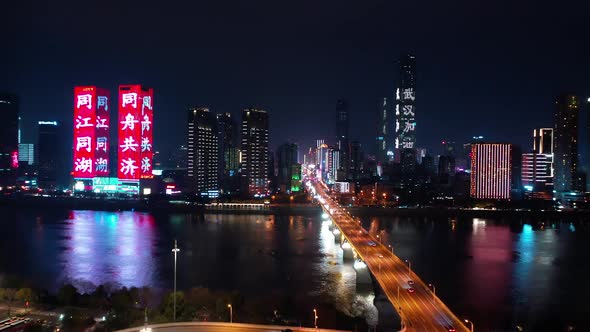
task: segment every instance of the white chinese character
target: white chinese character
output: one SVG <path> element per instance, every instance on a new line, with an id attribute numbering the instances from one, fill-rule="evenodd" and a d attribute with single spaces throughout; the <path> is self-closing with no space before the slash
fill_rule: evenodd
<path id="1" fill-rule="evenodd" d="M 403 130 L 403 133 L 406 133 L 410 131 L 414 131 L 415 129 L 415 124 L 417 123 L 406 122 L 405 126 Z"/>
<path id="2" fill-rule="evenodd" d="M 120 148 L 122 148 L 121 152 L 125 152 L 128 150 L 136 151 L 136 148 L 139 146 L 135 141 L 133 137 L 130 136 L 124 139 L 124 144 L 120 145 Z"/>
<path id="3" fill-rule="evenodd" d="M 144 130 L 149 131 L 150 129 L 151 121 L 149 119 L 148 115 L 144 115 L 142 122 L 141 120 L 142 132 L 143 135 Z"/>
<path id="4" fill-rule="evenodd" d="M 122 130 L 131 129 L 129 130 L 134 130 L 135 123 L 137 123 L 140 121 L 136 120 L 135 120 L 134 116 L 129 113 L 125 116 L 125 120 L 120 122 L 122 124 L 123 124 Z"/>
<path id="5" fill-rule="evenodd" d="M 400 126 L 399 121 L 396 120 L 396 130 L 394 131 L 399 132 L 399 130 Z"/>
<path id="6" fill-rule="evenodd" d="M 145 137 L 142 137 L 141 148 L 141 152 L 150 151 L 151 151 L 152 145 L 150 143 L 149 138 Z"/>
<path id="7" fill-rule="evenodd" d="M 143 157 L 141 161 L 141 169 L 143 173 L 149 173 L 151 166 L 150 161 L 148 157 Z"/>
<path id="8" fill-rule="evenodd" d="M 123 159 L 120 165 L 121 165 L 120 171 L 125 175 L 127 175 L 129 174 L 133 176 L 135 174 L 135 170 L 139 167 L 134 165 L 135 162 L 136 161 L 130 158 L 126 158 L 128 159 Z"/>
<path id="9" fill-rule="evenodd" d="M 400 100 L 400 91 L 398 87 L 396 90 L 396 100 Z"/>
<path id="10" fill-rule="evenodd" d="M 75 171 L 85 172 L 92 173 L 92 159 L 90 158 L 87 159 L 83 157 L 84 158 L 77 158 L 75 162 Z"/>
<path id="11" fill-rule="evenodd" d="M 406 100 L 415 100 L 415 96 L 414 92 L 412 88 L 407 88 L 409 89 L 404 89 L 403 94 L 403 99 Z"/>
<path id="12" fill-rule="evenodd" d="M 107 123 L 108 118 L 104 118 L 104 119 L 99 116 L 97 116 L 96 123 L 96 127 L 97 129 L 102 128 L 109 128 L 109 125 Z"/>
<path id="13" fill-rule="evenodd" d="M 413 111 L 413 106 L 411 105 L 404 105 L 403 108 L 403 114 L 407 116 L 415 116 L 415 113 Z"/>
<path id="14" fill-rule="evenodd" d="M 107 137 L 98 137 L 97 139 L 96 146 L 96 150 L 98 151 L 102 150 L 105 152 L 107 152 Z"/>
<path id="15" fill-rule="evenodd" d="M 405 149 L 411 149 L 413 148 L 413 144 L 415 143 L 411 142 L 402 142 L 402 148 Z"/>
<path id="16" fill-rule="evenodd" d="M 93 108 L 92 107 L 92 95 L 90 94 L 86 94 L 84 95 L 78 95 L 77 98 L 77 107 L 75 108 L 80 108 L 81 106 L 85 106 L 89 109 Z"/>
<path id="17" fill-rule="evenodd" d="M 102 106 L 105 111 L 108 111 L 108 97 L 106 96 L 98 96 L 97 99 L 97 107 L 99 110 Z"/>
<path id="18" fill-rule="evenodd" d="M 142 115 L 144 111 L 144 108 L 146 108 L 150 110 L 152 110 L 151 101 L 151 96 L 144 96 L 142 99 Z"/>
<path id="19" fill-rule="evenodd" d="M 85 137 L 77 137 L 76 150 L 76 151 L 80 151 L 80 149 L 86 149 L 87 152 L 91 152 L 91 142 L 92 138 L 87 136 L 83 136 Z"/>
<path id="20" fill-rule="evenodd" d="M 399 140 L 397 137 L 395 140 L 395 148 L 398 149 L 399 149 Z"/>
<path id="21" fill-rule="evenodd" d="M 397 115 L 395 116 L 399 116 L 400 115 L 399 108 L 399 104 L 397 104 L 395 108 L 396 110 L 395 114 Z"/>
<path id="22" fill-rule="evenodd" d="M 89 117 L 82 118 L 82 116 L 79 116 L 75 119 L 76 123 L 76 129 L 87 127 L 93 127 L 93 124 L 88 122 L 92 119 Z"/>
<path id="23" fill-rule="evenodd" d="M 103 158 L 98 158 L 96 161 L 96 166 L 95 170 L 98 172 L 102 172 L 105 173 L 108 171 L 108 163 L 107 159 Z"/>
<path id="24" fill-rule="evenodd" d="M 122 95 L 122 107 L 124 107 L 129 104 L 131 104 L 133 108 L 137 108 L 137 93 L 127 93 Z"/>

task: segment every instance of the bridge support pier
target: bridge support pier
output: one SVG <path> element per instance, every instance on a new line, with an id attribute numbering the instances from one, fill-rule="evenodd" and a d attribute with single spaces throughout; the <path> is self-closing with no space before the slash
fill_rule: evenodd
<path id="1" fill-rule="evenodd" d="M 341 243 L 342 236 L 340 230 L 338 228 L 334 227 L 334 230 L 332 232 L 334 236 L 335 240 L 334 238 L 335 243 Z"/>
<path id="2" fill-rule="evenodd" d="M 384 294 L 378 289 L 379 294 L 375 294 L 374 304 L 377 309 L 378 313 L 378 320 L 377 331 L 401 331 L 402 327 L 401 320 L 400 316 L 397 311 Z"/>
<path id="3" fill-rule="evenodd" d="M 346 261 L 350 261 L 354 260 L 354 251 L 348 241 L 344 240 L 341 245 L 341 247 L 343 251 L 343 260 Z"/>
<path id="4" fill-rule="evenodd" d="M 361 260 L 359 259 L 354 262 L 353 267 L 356 273 L 356 284 L 359 285 L 372 285 L 372 281 L 370 272 L 368 268 L 365 263 Z"/>

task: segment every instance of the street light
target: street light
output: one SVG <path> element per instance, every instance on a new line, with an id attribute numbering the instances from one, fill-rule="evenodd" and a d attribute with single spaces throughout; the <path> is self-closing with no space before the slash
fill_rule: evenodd
<path id="1" fill-rule="evenodd" d="M 408 273 L 411 273 L 411 261 L 406 259 L 405 261 L 408 265 Z"/>
<path id="2" fill-rule="evenodd" d="M 318 328 L 317 324 L 318 314 L 317 316 L 317 311 L 314 307 L 313 311 L 314 315 L 314 325 L 316 329 Z"/>
<path id="3" fill-rule="evenodd" d="M 233 308 L 231 304 L 228 304 L 227 307 L 229 308 L 230 316 L 230 323 L 233 323 Z"/>
<path id="4" fill-rule="evenodd" d="M 433 297 L 436 296 L 436 289 L 434 284 L 430 283 L 427 285 L 432 288 L 433 293 Z"/>
<path id="5" fill-rule="evenodd" d="M 379 235 L 376 235 L 377 239 L 381 245 L 381 239 Z"/>
<path id="6" fill-rule="evenodd" d="M 391 250 L 391 253 L 394 254 L 393 247 L 392 245 L 388 245 L 388 246 Z"/>
<path id="7" fill-rule="evenodd" d="M 174 249 L 173 247 L 172 251 L 174 254 L 174 288 L 173 303 L 174 301 L 173 308 L 173 320 L 176 321 L 176 303 L 177 279 L 176 274 L 177 276 L 176 270 L 177 272 L 177 254 L 180 250 L 177 246 L 177 242 L 175 239 L 174 245 Z"/>
<path id="8" fill-rule="evenodd" d="M 474 332 L 474 326 L 473 322 L 467 319 L 464 319 L 465 323 L 471 324 L 470 325 L 470 331 L 473 332 Z"/>

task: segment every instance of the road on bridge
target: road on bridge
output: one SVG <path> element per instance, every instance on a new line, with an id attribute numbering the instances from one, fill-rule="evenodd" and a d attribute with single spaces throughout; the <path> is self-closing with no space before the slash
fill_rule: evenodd
<path id="1" fill-rule="evenodd" d="M 234 323 L 210 322 L 179 322 L 173 323 L 152 325 L 148 325 L 149 329 L 144 329 L 144 326 L 136 327 L 118 331 L 116 332 L 141 332 L 145 331 L 158 332 L 278 332 L 286 330 L 290 330 L 294 332 L 344 332 L 344 331 L 325 329 L 306 328 L 283 326 L 281 326 Z"/>
<path id="2" fill-rule="evenodd" d="M 365 263 L 400 316 L 407 331 L 469 331 L 466 326 L 434 293 L 411 269 L 411 266 L 400 259 L 387 247 L 383 245 L 363 228 L 359 221 L 355 220 L 327 194 L 323 183 L 311 180 L 310 184 L 315 190 L 315 194 L 319 195 L 318 199 L 324 210 L 328 213 L 343 236 L 350 244 L 357 254 Z"/>

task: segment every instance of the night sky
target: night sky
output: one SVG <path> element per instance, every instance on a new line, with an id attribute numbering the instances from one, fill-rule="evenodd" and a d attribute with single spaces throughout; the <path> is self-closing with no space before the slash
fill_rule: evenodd
<path id="1" fill-rule="evenodd" d="M 412 52 L 417 57 L 417 144 L 438 153 L 441 139 L 465 142 L 475 135 L 482 135 L 491 140 L 513 142 L 529 150 L 532 128 L 552 125 L 553 97 L 561 92 L 572 91 L 586 98 L 590 93 L 590 6 L 587 1 L 378 1 L 189 1 L 149 1 L 3 1 L 0 7 L 1 47 L 0 62 L 0 91 L 17 93 L 22 100 L 23 142 L 36 141 L 36 120 L 62 120 L 71 129 L 74 85 L 95 85 L 109 88 L 114 96 L 118 84 L 139 83 L 155 88 L 155 145 L 161 151 L 166 152 L 185 142 L 186 107 L 205 106 L 216 112 L 230 112 L 237 116 L 244 107 L 259 106 L 270 113 L 271 149 L 289 139 L 307 148 L 317 137 L 333 142 L 336 99 L 347 98 L 351 106 L 351 137 L 362 142 L 367 152 L 373 153 L 378 108 L 382 96 L 393 96 L 397 78 L 396 62 L 402 52 Z"/>

